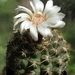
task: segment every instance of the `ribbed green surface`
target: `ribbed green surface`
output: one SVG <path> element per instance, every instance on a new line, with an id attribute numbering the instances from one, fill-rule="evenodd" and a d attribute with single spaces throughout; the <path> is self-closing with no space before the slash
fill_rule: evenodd
<path id="1" fill-rule="evenodd" d="M 47 38 L 49 39 L 42 38 L 42 37 L 39 33 L 39 40 L 36 42 L 32 39 L 28 32 L 24 33 L 26 34 L 20 35 L 19 32 L 15 33 L 13 37 L 8 43 L 7 48 L 6 63 L 6 69 L 7 75 L 61 75 L 62 72 L 66 69 L 68 62 L 69 58 L 69 54 L 68 54 L 66 46 L 66 42 L 62 36 L 61 35 L 59 31 L 55 30 L 53 30 L 54 37 L 52 38 Z"/>

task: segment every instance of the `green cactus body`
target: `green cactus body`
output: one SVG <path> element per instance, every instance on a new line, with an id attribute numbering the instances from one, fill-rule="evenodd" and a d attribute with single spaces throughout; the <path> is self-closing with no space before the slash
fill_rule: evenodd
<path id="1" fill-rule="evenodd" d="M 54 36 L 51 38 L 46 39 L 44 38 L 39 34 L 39 40 L 35 42 L 31 37 L 29 34 L 29 33 L 27 30 L 22 36 L 19 32 L 15 33 L 14 34 L 13 38 L 9 41 L 7 47 L 6 62 L 6 71 L 7 75 L 61 75 L 62 72 L 66 69 L 68 62 L 69 58 L 69 54 L 68 54 L 66 46 L 66 42 L 63 37 L 60 33 L 59 31 L 55 30 L 52 31 L 52 32 Z"/>

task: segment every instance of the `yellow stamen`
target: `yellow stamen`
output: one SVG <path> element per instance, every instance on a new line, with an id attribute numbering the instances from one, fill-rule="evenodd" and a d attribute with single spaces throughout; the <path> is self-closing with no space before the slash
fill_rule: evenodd
<path id="1" fill-rule="evenodd" d="M 31 23 L 32 21 L 34 25 L 38 25 L 45 21 L 46 20 L 44 16 L 40 14 L 34 14 L 31 19 Z"/>

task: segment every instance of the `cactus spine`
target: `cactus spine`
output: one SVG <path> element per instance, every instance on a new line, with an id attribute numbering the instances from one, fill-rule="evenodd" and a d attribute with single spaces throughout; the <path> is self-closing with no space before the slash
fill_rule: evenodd
<path id="1" fill-rule="evenodd" d="M 31 37 L 29 33 L 29 31 L 26 31 L 22 36 L 19 32 L 15 33 L 14 34 L 14 35 L 10 41 L 8 43 L 7 47 L 6 62 L 6 75 L 61 75 L 61 74 L 66 68 L 68 63 L 69 57 L 69 56 L 66 46 L 66 42 L 60 32 L 54 29 L 52 32 L 54 36 L 51 38 L 46 39 L 44 38 L 39 34 L 39 39 L 38 41 L 34 41 Z"/>

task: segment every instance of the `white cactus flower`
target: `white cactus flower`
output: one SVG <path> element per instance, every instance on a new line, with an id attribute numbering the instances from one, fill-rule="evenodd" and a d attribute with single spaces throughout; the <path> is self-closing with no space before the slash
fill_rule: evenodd
<path id="1" fill-rule="evenodd" d="M 51 29 L 54 28 L 61 28 L 65 26 L 65 22 L 61 20 L 64 18 L 65 14 L 59 12 L 61 8 L 57 6 L 53 6 L 53 1 L 52 0 L 48 0 L 45 6 L 45 8 L 43 2 L 39 0 L 32 0 L 34 1 L 30 1 L 30 4 L 32 8 L 33 12 L 27 8 L 22 6 L 18 6 L 16 9 L 17 12 L 22 11 L 24 12 L 22 13 L 20 13 L 14 17 L 14 25 L 13 29 L 15 30 L 16 29 L 16 25 L 20 23 L 20 32 L 21 34 L 28 29 L 29 29 L 31 37 L 36 41 L 38 41 L 38 33 L 40 33 L 43 37 L 47 38 L 45 37 L 52 37 L 53 35 Z"/>

